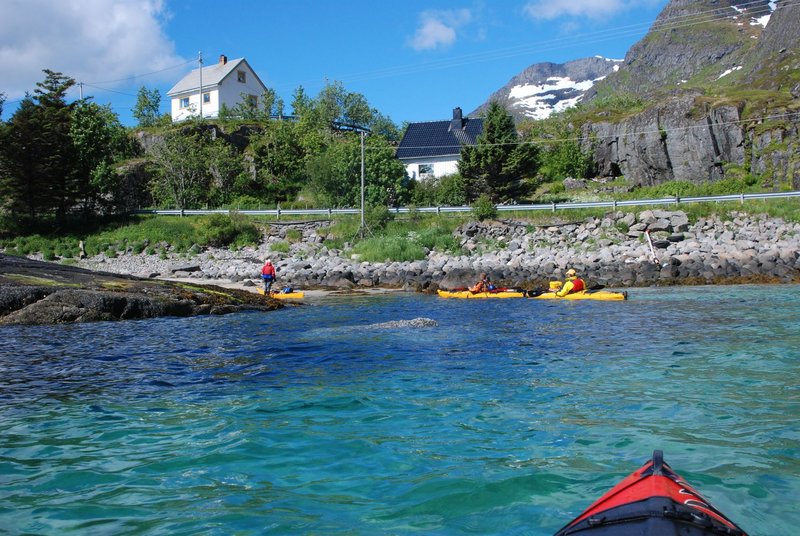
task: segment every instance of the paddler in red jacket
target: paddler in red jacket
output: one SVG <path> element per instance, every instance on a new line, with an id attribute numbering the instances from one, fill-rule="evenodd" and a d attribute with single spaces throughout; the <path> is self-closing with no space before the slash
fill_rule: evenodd
<path id="1" fill-rule="evenodd" d="M 486 273 L 480 273 L 480 280 L 474 285 L 468 289 L 470 292 L 475 293 L 488 292 L 494 290 L 495 286 L 491 282 L 489 278 Z"/>
<path id="2" fill-rule="evenodd" d="M 267 295 L 271 292 L 271 287 L 276 278 L 276 271 L 270 259 L 266 259 L 264 264 L 262 268 L 261 274 L 264 284 L 264 291 Z"/>
<path id="3" fill-rule="evenodd" d="M 585 282 L 581 278 L 577 277 L 576 271 L 573 269 L 569 269 L 566 273 L 567 280 L 556 294 L 557 296 L 562 297 L 568 294 L 582 291 L 586 289 Z"/>

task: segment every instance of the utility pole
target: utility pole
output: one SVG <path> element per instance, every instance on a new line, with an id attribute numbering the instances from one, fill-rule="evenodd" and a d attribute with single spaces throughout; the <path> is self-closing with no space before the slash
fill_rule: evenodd
<path id="1" fill-rule="evenodd" d="M 365 140 L 366 132 L 361 131 L 360 136 L 361 140 L 361 181 L 360 196 L 361 206 L 360 217 L 361 215 L 360 224 L 360 233 L 362 240 L 364 236 L 364 231 L 366 227 L 365 222 L 365 157 L 364 159 L 365 151 Z"/>
<path id="2" fill-rule="evenodd" d="M 200 88 L 199 93 L 199 105 L 200 119 L 203 120 L 203 89 L 202 72 L 203 64 L 202 55 L 202 51 L 198 51 L 199 75 Z"/>
<path id="3" fill-rule="evenodd" d="M 80 100 L 83 100 L 83 82 L 80 82 L 78 83 L 79 87 L 79 96 Z"/>

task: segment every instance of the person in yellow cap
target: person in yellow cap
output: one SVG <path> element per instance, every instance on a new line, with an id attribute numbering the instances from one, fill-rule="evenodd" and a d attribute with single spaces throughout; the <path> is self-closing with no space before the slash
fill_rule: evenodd
<path id="1" fill-rule="evenodd" d="M 586 289 L 586 284 L 581 278 L 577 277 L 577 273 L 573 268 L 566 271 L 566 279 L 567 279 L 561 288 L 556 294 L 557 296 L 562 297 L 568 294 L 582 291 Z"/>

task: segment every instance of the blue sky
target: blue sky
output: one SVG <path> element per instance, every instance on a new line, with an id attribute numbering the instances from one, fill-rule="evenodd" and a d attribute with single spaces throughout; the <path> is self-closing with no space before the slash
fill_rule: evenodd
<path id="1" fill-rule="evenodd" d="M 276 90 L 289 108 L 294 90 L 301 85 L 314 97 L 327 81 L 341 81 L 347 90 L 363 94 L 372 106 L 397 122 L 447 119 L 456 105 L 468 114 L 528 65 L 548 61 L 558 63 L 594 55 L 620 59 L 646 32 L 668 0 L 533 0 L 417 1 L 392 2 L 381 0 L 231 0 L 225 2 L 202 0 L 4 0 L 0 6 L 0 89 L 9 99 L 2 119 L 8 119 L 20 98 L 43 78 L 42 68 L 59 71 L 83 83 L 84 95 L 92 95 L 96 103 L 110 104 L 125 125 L 134 124 L 130 111 L 141 85 L 161 91 L 163 113 L 169 110 L 167 90 L 197 64 L 198 51 L 207 63 L 215 63 L 221 53 L 233 58 L 245 57 L 266 85 Z"/>

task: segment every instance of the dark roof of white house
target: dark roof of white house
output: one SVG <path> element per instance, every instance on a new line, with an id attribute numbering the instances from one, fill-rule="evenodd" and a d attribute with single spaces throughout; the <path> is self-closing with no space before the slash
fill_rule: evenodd
<path id="1" fill-rule="evenodd" d="M 453 120 L 422 122 L 409 124 L 396 152 L 396 158 L 401 159 L 412 159 L 459 155 L 463 145 L 474 145 L 483 128 L 483 118 L 462 118 L 461 109 L 456 107 L 453 111 Z"/>

